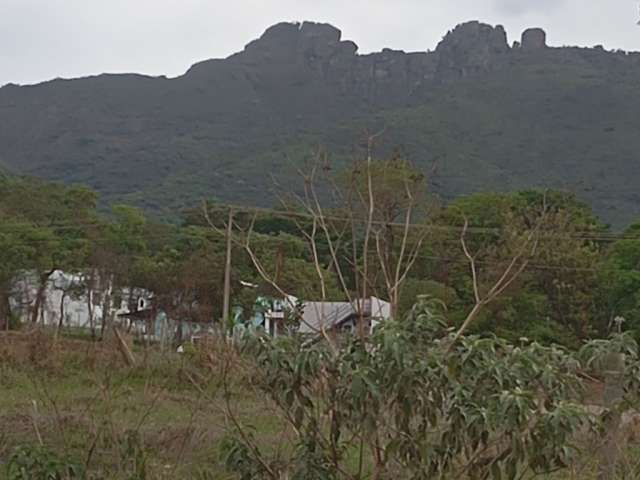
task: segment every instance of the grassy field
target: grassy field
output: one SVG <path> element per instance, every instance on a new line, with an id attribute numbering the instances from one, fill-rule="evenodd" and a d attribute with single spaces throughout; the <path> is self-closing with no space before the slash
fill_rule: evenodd
<path id="1" fill-rule="evenodd" d="M 136 367 L 127 367 L 112 343 L 97 344 L 75 339 L 53 339 L 47 335 L 0 335 L 0 478 L 5 478 L 6 464 L 17 446 L 42 446 L 87 467 L 93 478 L 116 479 L 212 478 L 219 479 L 233 478 L 221 466 L 220 447 L 228 428 L 225 402 L 221 390 L 219 352 L 207 351 L 179 354 L 135 347 Z M 240 420 L 249 422 L 257 428 L 259 440 L 267 445 L 279 429 L 277 421 L 264 408 L 263 402 L 245 386 L 241 388 L 231 380 L 230 403 Z"/>
<path id="2" fill-rule="evenodd" d="M 127 366 L 114 340 L 97 343 L 67 337 L 56 339 L 50 334 L 37 333 L 0 334 L 0 479 L 9 478 L 6 466 L 19 447 L 39 448 L 86 469 L 88 478 L 124 480 L 159 479 L 232 479 L 237 478 L 225 470 L 222 446 L 228 433 L 233 432 L 235 420 L 251 426 L 258 446 L 267 451 L 287 442 L 287 434 L 277 416 L 270 411 L 268 404 L 239 373 L 243 368 L 234 369 L 242 361 L 228 348 L 218 345 L 210 345 L 181 354 L 134 346 L 135 366 Z M 535 477 L 557 480 L 595 479 L 594 456 L 586 455 L 581 463 L 561 473 Z M 633 446 L 624 456 L 620 478 L 638 478 L 637 452 Z"/>

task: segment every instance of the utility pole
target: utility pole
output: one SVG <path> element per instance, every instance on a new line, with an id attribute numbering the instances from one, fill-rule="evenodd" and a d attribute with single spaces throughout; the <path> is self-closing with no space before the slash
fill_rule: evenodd
<path id="1" fill-rule="evenodd" d="M 224 281 L 223 304 L 223 313 L 222 318 L 223 324 L 223 328 L 227 330 L 229 323 L 230 295 L 231 283 L 231 266 L 232 242 L 233 209 L 230 207 L 226 232 L 226 257 Z"/>
<path id="2" fill-rule="evenodd" d="M 284 253 L 282 245 L 279 245 L 277 251 L 276 256 L 276 260 L 274 280 L 275 284 L 278 285 L 280 284 L 280 280 L 281 272 L 283 268 L 284 258 Z"/>

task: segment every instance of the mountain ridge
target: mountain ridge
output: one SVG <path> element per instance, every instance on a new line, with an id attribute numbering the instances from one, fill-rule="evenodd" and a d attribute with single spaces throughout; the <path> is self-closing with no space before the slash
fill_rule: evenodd
<path id="1" fill-rule="evenodd" d="M 356 151 L 359 137 L 366 128 L 390 127 L 381 155 L 399 146 L 423 169 L 444 156 L 446 165 L 433 180 L 434 189 L 446 199 L 481 189 L 506 189 L 530 186 L 550 186 L 571 189 L 590 202 L 605 219 L 621 226 L 640 214 L 638 194 L 621 192 L 617 197 L 606 193 L 640 177 L 635 155 L 637 123 L 634 119 L 640 74 L 640 54 L 573 47 L 548 47 L 542 29 L 526 29 L 520 41 L 509 46 L 505 30 L 475 21 L 462 24 L 448 32 L 433 52 L 406 52 L 388 49 L 360 56 L 356 43 L 343 39 L 340 30 L 326 23 L 278 23 L 237 53 L 226 58 L 199 61 L 181 76 L 172 78 L 127 74 L 109 74 L 23 86 L 8 85 L 0 91 L 0 162 L 16 173 L 36 175 L 52 180 L 85 183 L 102 192 L 105 202 L 129 201 L 163 215 L 212 195 L 223 201 L 271 204 L 267 176 L 273 172 L 291 178 L 289 161 L 308 157 L 313 146 L 324 145 L 340 164 Z M 608 161 L 609 171 L 599 172 L 598 162 Z M 605 147 L 620 152 L 610 159 Z M 540 163 L 539 168 L 528 168 L 526 161 Z M 577 155 L 587 155 L 580 166 Z M 493 122 L 493 132 L 483 131 Z"/>

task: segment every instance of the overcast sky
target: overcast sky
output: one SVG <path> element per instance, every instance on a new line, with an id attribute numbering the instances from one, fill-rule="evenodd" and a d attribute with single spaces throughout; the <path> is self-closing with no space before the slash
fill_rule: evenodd
<path id="1" fill-rule="evenodd" d="M 410 51 L 433 49 L 448 29 L 461 22 L 474 19 L 505 26 L 511 43 L 528 26 L 538 26 L 546 28 L 550 45 L 573 45 L 590 46 L 601 44 L 607 48 L 640 51 L 639 0 L 0 0 L 0 85 L 8 83 L 30 84 L 58 77 L 68 78 L 108 72 L 135 72 L 156 75 L 176 76 L 185 72 L 191 64 L 204 59 L 225 57 L 243 48 L 246 43 L 257 37 L 269 26 L 280 21 L 314 20 L 332 23 L 343 31 L 343 38 L 355 41 L 364 53 L 388 47 Z"/>

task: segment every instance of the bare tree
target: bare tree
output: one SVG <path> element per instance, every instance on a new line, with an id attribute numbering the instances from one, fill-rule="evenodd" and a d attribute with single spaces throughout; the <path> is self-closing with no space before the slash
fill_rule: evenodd
<path id="1" fill-rule="evenodd" d="M 541 211 L 537 213 L 532 226 L 527 230 L 515 235 L 512 248 L 506 252 L 501 252 L 506 260 L 506 264 L 493 281 L 489 282 L 489 286 L 483 288 L 480 281 L 477 265 L 477 253 L 472 253 L 467 242 L 467 235 L 469 227 L 469 220 L 465 215 L 460 237 L 460 243 L 465 256 L 468 261 L 471 275 L 474 300 L 474 305 L 457 331 L 452 342 L 451 347 L 455 344 L 478 316 L 482 309 L 502 295 L 520 276 L 525 270 L 536 253 L 539 245 L 541 229 L 544 227 L 547 216 L 546 196 L 543 196 L 543 203 L 541 207 Z"/>
<path id="2" fill-rule="evenodd" d="M 383 132 L 368 137 L 365 158 L 357 161 L 339 178 L 332 176 L 326 155 L 319 151 L 308 170 L 297 169 L 302 181 L 301 192 L 282 193 L 283 189 L 277 186 L 278 196 L 282 208 L 281 215 L 293 221 L 307 244 L 309 260 L 313 263 L 320 286 L 320 302 L 326 302 L 329 297 L 328 280 L 336 279 L 343 298 L 352 305 L 358 318 L 357 329 L 360 335 L 366 335 L 365 322 L 367 316 L 371 316 L 370 300 L 373 295 L 390 302 L 392 316 L 397 316 L 400 295 L 403 284 L 416 261 L 427 235 L 424 176 L 403 159 L 396 157 L 389 160 L 374 160 L 372 152 L 376 141 Z M 233 226 L 234 242 L 246 252 L 261 278 L 283 298 L 289 298 L 273 273 L 268 270 L 253 244 L 255 222 L 259 212 L 255 212 L 251 220 L 242 226 L 237 221 Z M 210 225 L 223 235 L 228 224 L 222 228 L 212 221 L 205 205 L 205 214 Z M 325 328 L 321 325 L 318 332 L 328 338 Z M 318 317 L 323 317 L 325 312 L 318 312 Z"/>

